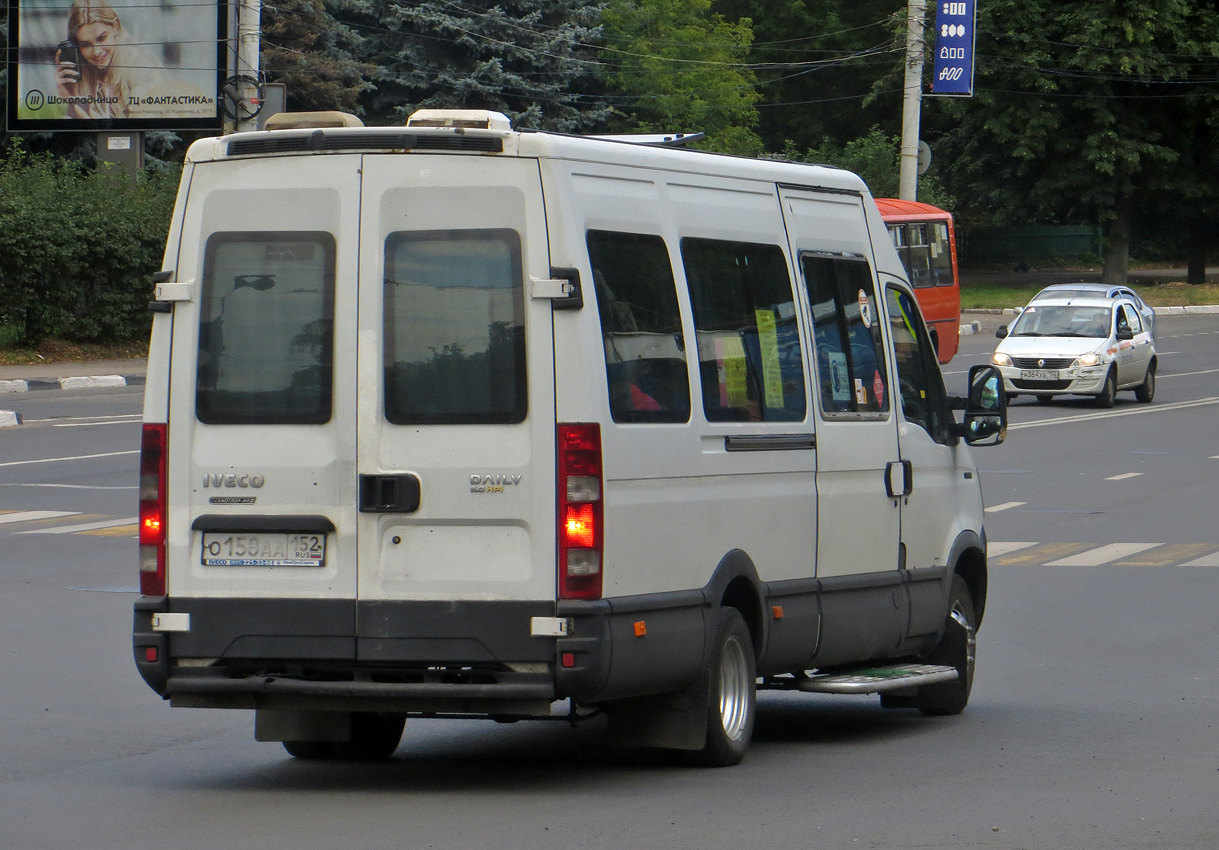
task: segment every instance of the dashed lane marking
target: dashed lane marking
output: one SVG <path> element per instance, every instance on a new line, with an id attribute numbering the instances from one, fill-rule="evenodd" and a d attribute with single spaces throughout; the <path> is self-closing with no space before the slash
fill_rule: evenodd
<path id="1" fill-rule="evenodd" d="M 1115 481 L 1119 481 L 1141 476 L 1144 473 L 1130 472 L 1108 477 L 1104 480 Z"/>

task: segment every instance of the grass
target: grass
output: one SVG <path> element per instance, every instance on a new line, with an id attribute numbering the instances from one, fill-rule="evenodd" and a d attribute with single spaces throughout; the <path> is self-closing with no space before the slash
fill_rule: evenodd
<path id="1" fill-rule="evenodd" d="M 148 345 L 146 340 L 138 340 L 119 343 L 82 343 L 57 340 L 47 340 L 35 348 L 22 348 L 4 339 L 0 333 L 0 366 L 40 364 L 58 362 L 92 362 L 106 360 L 142 359 L 147 357 Z"/>
<path id="2" fill-rule="evenodd" d="M 1172 282 L 1149 284 L 1135 281 L 1131 285 L 1151 307 L 1160 307 L 1219 304 L 1219 284 L 1188 285 L 1182 282 Z M 1020 307 L 1027 303 L 1045 285 L 1035 284 L 1018 286 L 969 284 L 962 287 L 961 298 L 963 310 L 976 310 Z"/>

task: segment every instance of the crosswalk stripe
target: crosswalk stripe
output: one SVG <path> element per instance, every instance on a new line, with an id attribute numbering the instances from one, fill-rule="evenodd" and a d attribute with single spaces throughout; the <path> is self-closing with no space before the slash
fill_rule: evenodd
<path id="1" fill-rule="evenodd" d="M 1012 501 L 984 508 L 986 513 L 994 513 L 1022 506 L 1026 502 L 1016 501 Z"/>
<path id="2" fill-rule="evenodd" d="M 1219 550 L 1210 554 L 1186 563 L 1182 566 L 1215 567 L 1219 567 Z"/>
<path id="3" fill-rule="evenodd" d="M 134 538 L 138 537 L 138 522 L 132 524 L 108 526 L 104 528 L 79 532 L 80 534 L 94 536 L 119 537 L 129 537 Z"/>
<path id="4" fill-rule="evenodd" d="M 120 519 L 112 519 L 94 522 L 28 530 L 16 533 L 23 534 L 63 534 L 90 531 L 118 526 L 138 524 L 138 516 Z"/>
<path id="5" fill-rule="evenodd" d="M 1015 551 L 1037 545 L 1035 542 L 988 542 L 987 549 L 988 557 L 992 558 L 996 558 Z"/>
<path id="6" fill-rule="evenodd" d="M 1153 543 L 1146 544 L 1138 543 L 1114 543 L 1092 548 L 1078 554 L 1053 561 L 1047 562 L 1047 566 L 1094 566 L 1115 561 L 1161 545 Z"/>
<path id="7" fill-rule="evenodd" d="M 1133 558 L 1124 559 L 1114 562 L 1118 565 L 1127 566 L 1165 566 L 1175 564 L 1202 554 L 1212 552 L 1217 548 L 1214 544 L 1169 544 Z M 1219 567 L 1219 563 L 1213 565 Z"/>
<path id="8" fill-rule="evenodd" d="M 994 559 L 996 563 L 1002 566 L 1033 565 L 1046 563 L 1051 560 L 1070 556 L 1091 548 L 1095 548 L 1093 544 L 1079 543 L 1045 543 L 1035 545 L 1019 552 Z"/>
<path id="9" fill-rule="evenodd" d="M 67 511 L 19 511 L 0 514 L 0 524 L 9 524 L 57 518 L 67 516 L 72 516 L 79 515 L 79 512 Z"/>

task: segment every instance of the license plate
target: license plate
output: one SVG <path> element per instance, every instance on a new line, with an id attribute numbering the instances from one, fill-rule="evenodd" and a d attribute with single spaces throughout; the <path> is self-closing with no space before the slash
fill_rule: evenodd
<path id="1" fill-rule="evenodd" d="M 206 566 L 263 566 L 267 567 L 300 566 L 321 566 L 325 565 L 326 535 L 321 533 L 202 533 L 201 563 Z"/>
<path id="2" fill-rule="evenodd" d="M 1057 380 L 1059 376 L 1058 370 L 1021 370 L 1021 379 L 1026 380 Z"/>

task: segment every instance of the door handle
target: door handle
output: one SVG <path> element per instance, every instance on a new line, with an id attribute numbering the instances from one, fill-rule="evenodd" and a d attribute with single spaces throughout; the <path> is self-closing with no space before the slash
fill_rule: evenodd
<path id="1" fill-rule="evenodd" d="M 886 490 L 889 497 L 895 499 L 909 495 L 912 490 L 913 480 L 912 463 L 907 460 L 889 462 L 886 466 L 885 475 Z"/>
<path id="2" fill-rule="evenodd" d="M 359 475 L 359 508 L 360 512 L 383 513 L 413 513 L 419 509 L 421 497 L 421 485 L 418 476 L 407 474 L 369 475 L 363 474 Z"/>

